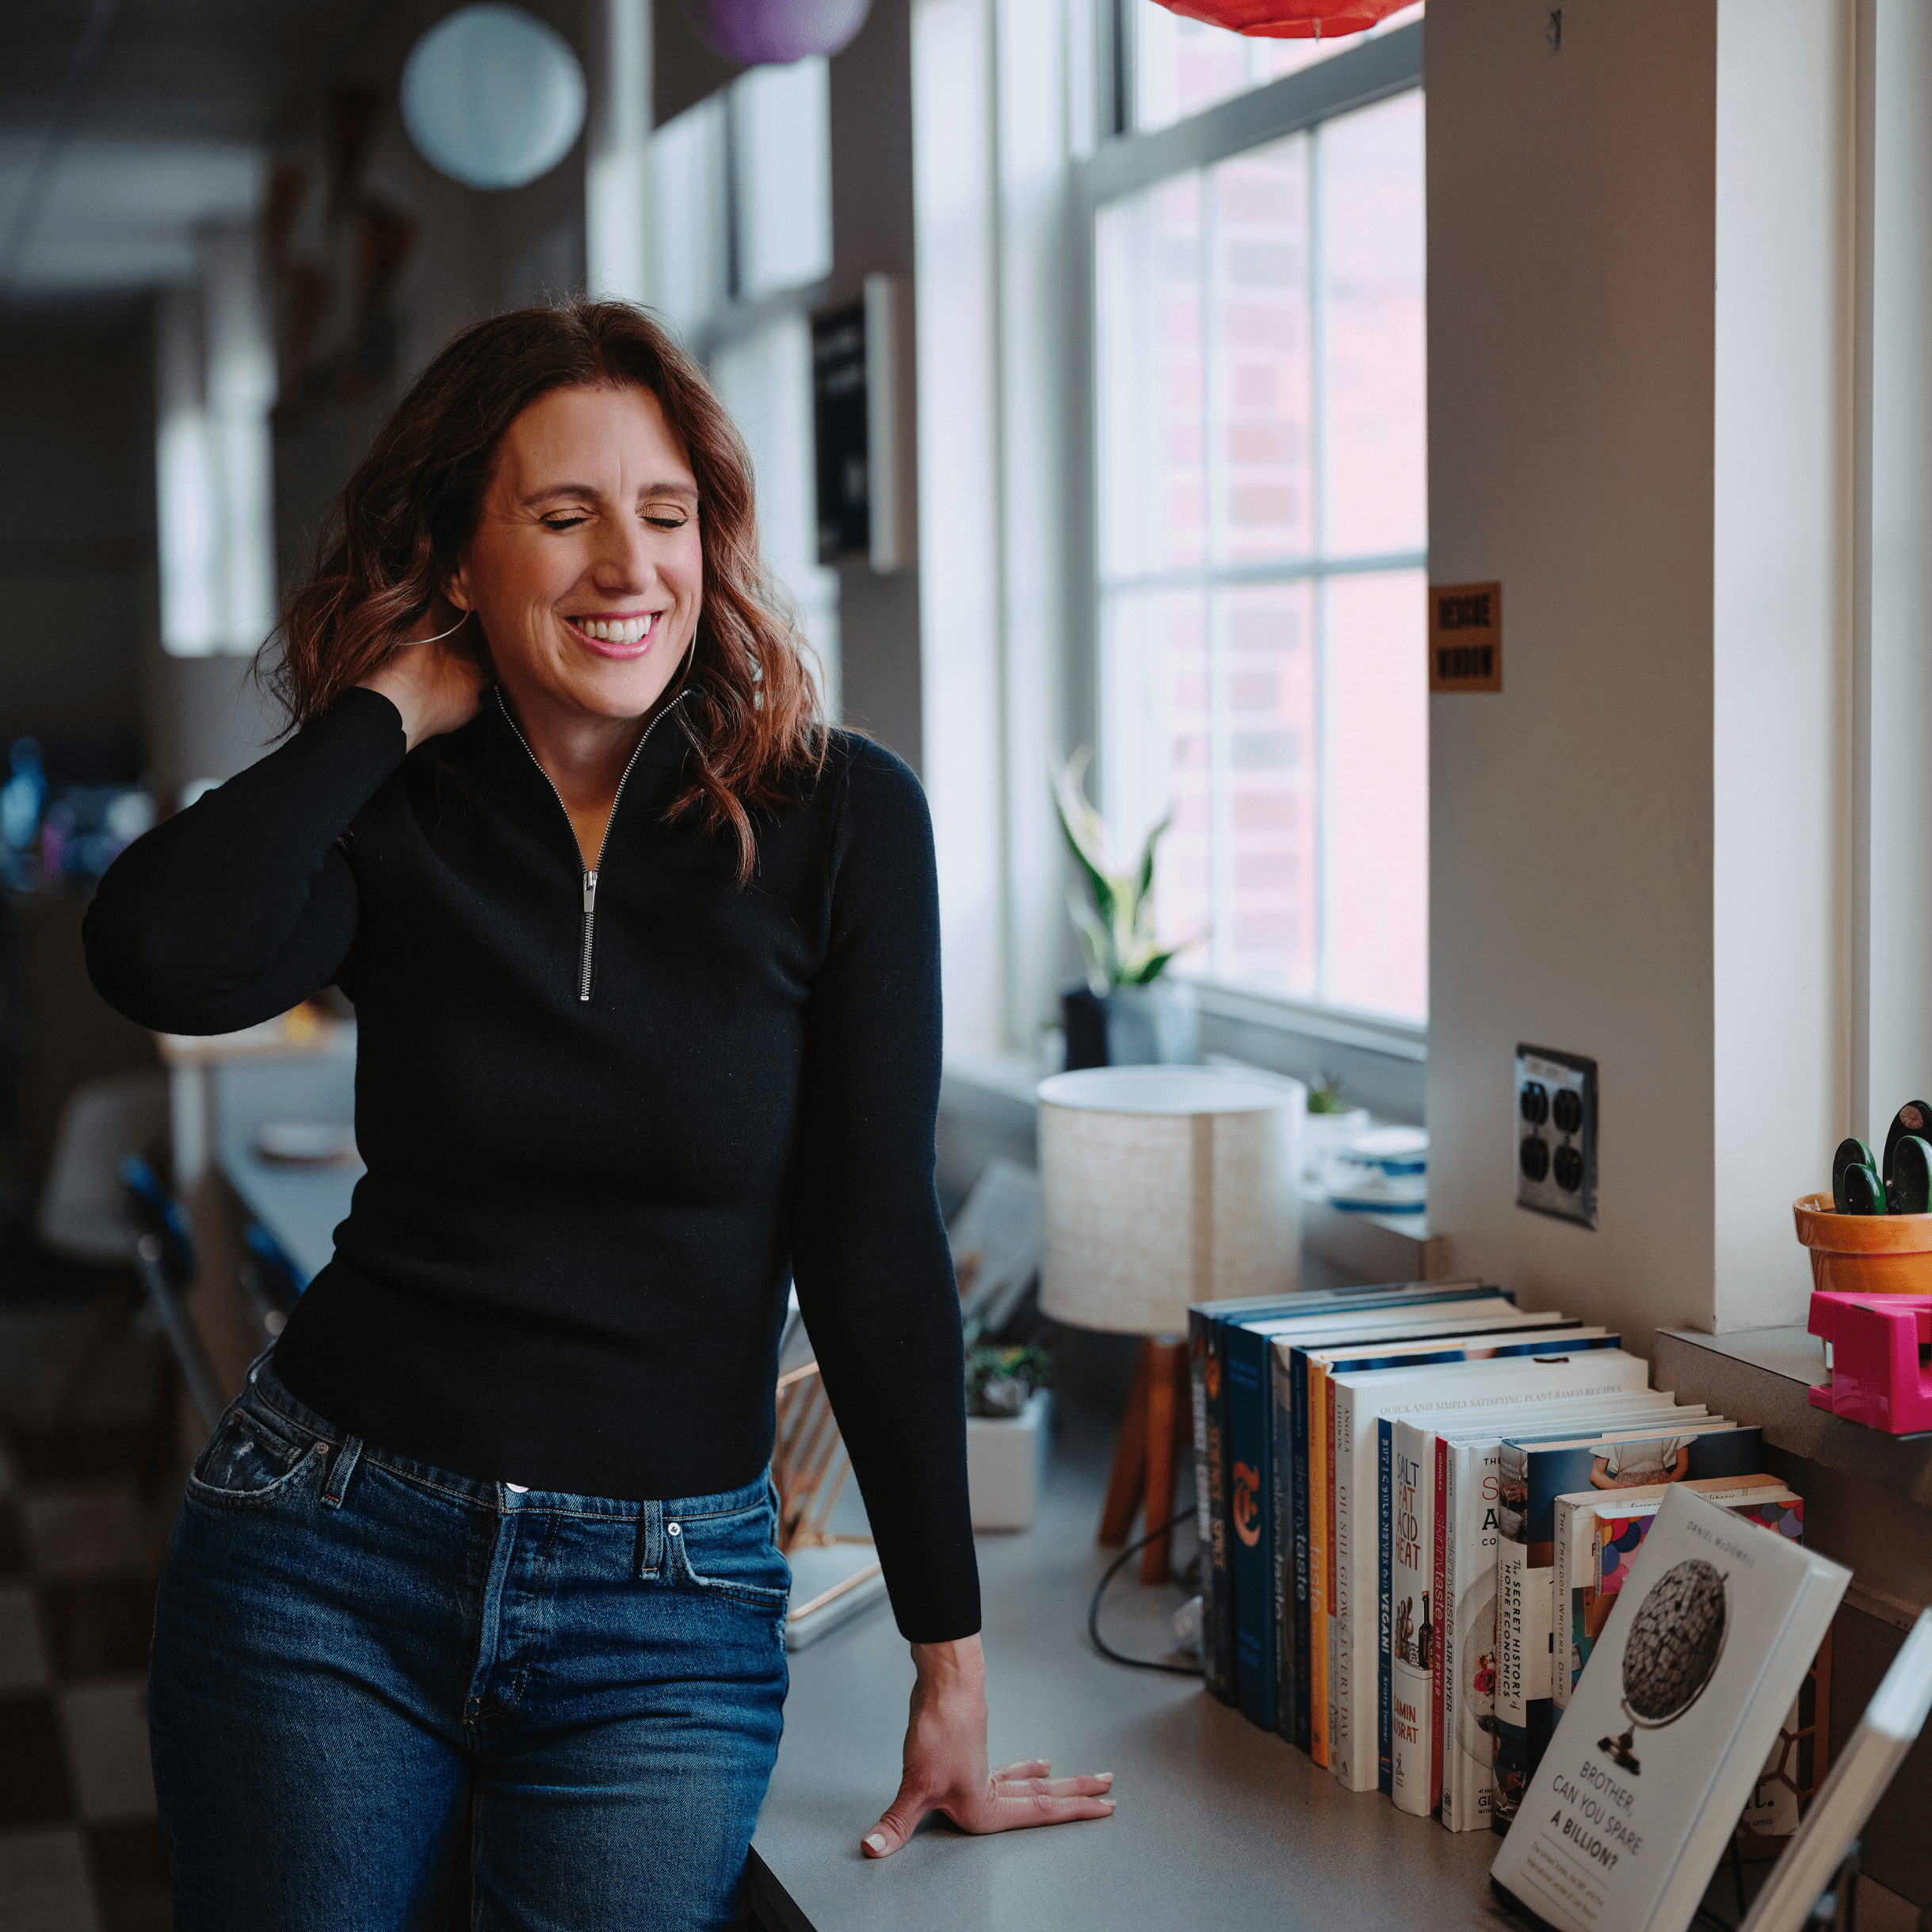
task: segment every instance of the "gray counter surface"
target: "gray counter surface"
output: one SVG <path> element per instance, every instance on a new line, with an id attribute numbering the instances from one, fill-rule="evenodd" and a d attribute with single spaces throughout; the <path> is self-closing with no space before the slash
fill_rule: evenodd
<path id="1" fill-rule="evenodd" d="M 1140 1929 L 1331 1926 L 1354 1932 L 1509 1924 L 1491 1903 L 1486 1880 L 1497 1841 L 1397 1813 L 1384 1796 L 1346 1793 L 1306 1757 L 1203 1693 L 1197 1680 L 1121 1668 L 1094 1654 L 1084 1632 L 1088 1598 L 1109 1556 L 1094 1544 L 1110 1441 L 1095 1420 L 1066 1414 L 1041 1517 L 1029 1533 L 979 1538 L 993 1761 L 1047 1755 L 1060 1774 L 1113 1770 L 1118 1811 L 1109 1819 L 969 1840 L 935 1819 L 884 1861 L 865 1859 L 859 1842 L 895 1793 L 912 1672 L 907 1649 L 884 1606 L 793 1657 L 785 1739 L 754 1841 L 765 1922 L 788 1932 L 987 1932 L 1112 1926 Z M 1101 1628 L 1113 1648 L 1134 1655 L 1160 1655 L 1179 1591 L 1139 1585 L 1130 1567 L 1109 1590 Z M 1185 1530 L 1175 1540 L 1183 1558 L 1193 1541 Z"/>

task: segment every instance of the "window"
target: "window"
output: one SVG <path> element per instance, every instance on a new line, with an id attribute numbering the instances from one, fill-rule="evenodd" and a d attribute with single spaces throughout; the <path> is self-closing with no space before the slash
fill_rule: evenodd
<path id="1" fill-rule="evenodd" d="M 758 67 L 655 131 L 652 138 L 655 301 L 702 361 L 750 447 L 757 483 L 762 550 L 769 568 L 796 603 L 804 632 L 821 659 L 827 708 L 838 716 L 838 574 L 818 563 L 810 334 L 806 304 L 832 267 L 829 82 L 827 60 L 814 56 L 785 66 Z"/>
<path id="2" fill-rule="evenodd" d="M 1201 164 L 1141 181 L 1116 157 L 1094 217 L 1100 735 L 1104 809 L 1125 842 L 1171 810 L 1156 872 L 1156 917 L 1164 941 L 1207 936 L 1177 962 L 1179 970 L 1219 983 L 1418 1024 L 1426 1017 L 1427 789 L 1422 96 L 1413 75 L 1403 90 L 1342 113 L 1308 112 L 1305 80 L 1287 131 L 1235 153 L 1215 152 L 1215 113 L 1199 115 Z M 1177 21 L 1163 44 L 1205 70 L 1210 53 L 1229 68 L 1274 57 Z M 1337 98 L 1359 102 L 1361 70 L 1336 57 Z"/>
<path id="3" fill-rule="evenodd" d="M 815 284 L 832 270 L 829 71 L 824 57 L 810 57 L 785 66 L 756 67 L 657 129 L 652 136 L 654 299 L 696 348 L 731 325 L 732 308 Z"/>

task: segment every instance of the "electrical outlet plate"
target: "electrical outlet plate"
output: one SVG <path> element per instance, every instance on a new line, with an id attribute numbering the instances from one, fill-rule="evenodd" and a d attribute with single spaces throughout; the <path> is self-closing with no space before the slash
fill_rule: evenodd
<path id="1" fill-rule="evenodd" d="M 1513 1120 L 1517 1205 L 1594 1228 L 1597 1226 L 1598 1126 L 1598 1070 L 1595 1060 L 1564 1052 L 1519 1044 L 1516 1050 Z"/>

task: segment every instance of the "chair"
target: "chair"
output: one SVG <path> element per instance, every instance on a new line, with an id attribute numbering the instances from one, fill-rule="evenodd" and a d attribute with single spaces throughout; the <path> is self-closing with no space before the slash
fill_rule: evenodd
<path id="1" fill-rule="evenodd" d="M 132 1154 L 122 1160 L 120 1171 L 127 1223 L 132 1232 L 134 1262 L 151 1309 L 168 1342 L 183 1384 L 208 1433 L 216 1428 L 223 1406 L 216 1394 L 214 1378 L 180 1300 L 195 1273 L 194 1250 L 185 1212 L 148 1162 Z"/>
<path id="2" fill-rule="evenodd" d="M 268 1230 L 258 1222 L 250 1221 L 243 1229 L 240 1275 L 244 1290 L 261 1323 L 265 1337 L 271 1342 L 281 1334 L 309 1279 Z"/>
<path id="3" fill-rule="evenodd" d="M 123 1210 L 120 1164 L 131 1154 L 148 1157 L 166 1144 L 169 1116 L 167 1075 L 160 1068 L 145 1068 L 84 1080 L 72 1089 L 61 1109 L 47 1180 L 36 1208 L 36 1229 L 40 1241 L 53 1253 L 91 1266 L 125 1266 L 132 1262 L 132 1238 Z"/>
<path id="4" fill-rule="evenodd" d="M 70 1090 L 58 1121 L 48 1173 L 36 1209 L 36 1236 L 48 1251 L 89 1267 L 112 1269 L 98 1295 L 90 1331 L 53 1408 L 55 1419 L 70 1416 L 141 1306 L 142 1296 L 134 1266 L 132 1240 L 123 1205 L 120 1164 L 129 1155 L 147 1155 L 166 1146 L 170 1105 L 166 1076 L 159 1068 L 144 1068 L 84 1080 Z"/>

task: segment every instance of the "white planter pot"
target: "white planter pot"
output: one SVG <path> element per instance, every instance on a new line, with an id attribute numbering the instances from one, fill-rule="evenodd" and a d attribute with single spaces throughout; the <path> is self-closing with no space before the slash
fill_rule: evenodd
<path id="1" fill-rule="evenodd" d="M 1050 1392 L 1036 1390 L 1017 1418 L 967 1418 L 968 1468 L 972 1522 L 975 1531 L 1021 1530 L 1032 1527 L 1045 1477 L 1050 1436 Z"/>

